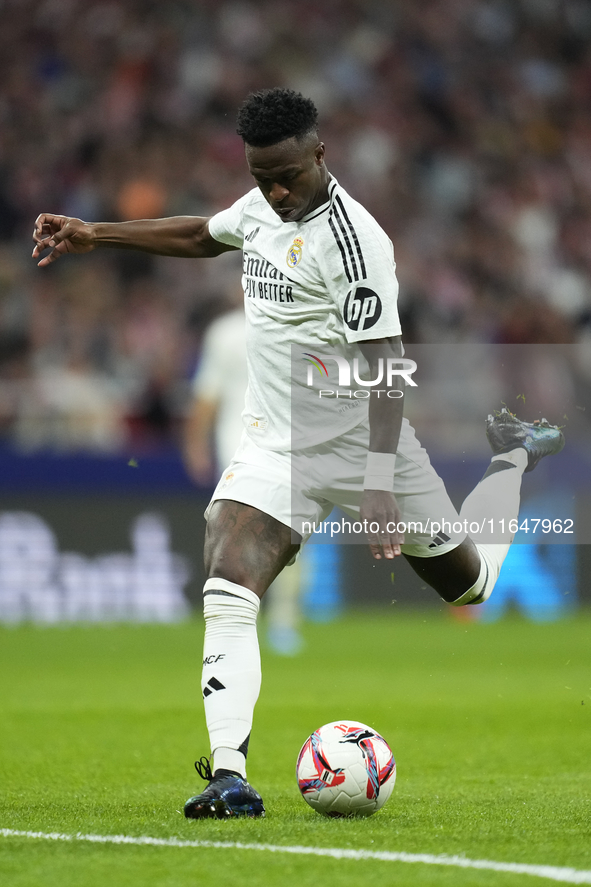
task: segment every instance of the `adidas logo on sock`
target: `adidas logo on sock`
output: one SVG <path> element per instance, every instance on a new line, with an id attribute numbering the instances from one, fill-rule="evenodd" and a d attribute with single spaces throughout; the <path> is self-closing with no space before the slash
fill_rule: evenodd
<path id="1" fill-rule="evenodd" d="M 429 549 L 432 549 L 446 543 L 451 539 L 444 533 L 440 532 L 435 536 L 433 540 L 429 545 Z"/>
<path id="2" fill-rule="evenodd" d="M 215 691 L 226 689 L 225 685 L 222 684 L 219 680 L 212 676 L 208 681 L 203 691 L 203 696 L 205 698 Z"/>

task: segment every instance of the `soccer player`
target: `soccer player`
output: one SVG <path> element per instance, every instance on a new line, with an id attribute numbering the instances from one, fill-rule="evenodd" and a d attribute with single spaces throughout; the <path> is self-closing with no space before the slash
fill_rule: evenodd
<path id="1" fill-rule="evenodd" d="M 306 382 L 292 377 L 291 348 L 312 358 L 330 354 L 336 361 L 362 355 L 370 380 L 403 357 L 392 244 L 374 219 L 332 177 L 325 164 L 325 147 L 318 137 L 317 112 L 311 100 L 286 89 L 276 88 L 249 95 L 238 112 L 238 128 L 256 187 L 229 208 L 209 218 L 189 217 L 96 224 L 44 213 L 35 221 L 33 257 L 50 250 L 38 263 L 43 267 L 68 253 L 86 253 L 96 248 L 113 247 L 181 257 L 213 257 L 231 249 L 242 249 L 249 372 L 244 438 L 208 505 L 205 556 L 208 578 L 204 587 L 205 633 L 202 688 L 213 763 L 203 759 L 195 765 L 209 786 L 185 803 L 185 815 L 190 818 L 264 815 L 263 799 L 246 780 L 246 757 L 261 675 L 256 623 L 260 600 L 277 574 L 293 559 L 313 524 L 327 517 L 335 503 L 370 529 L 368 540 L 374 559 L 391 559 L 403 553 L 417 573 L 446 601 L 456 606 L 481 603 L 490 595 L 513 536 L 506 530 L 489 543 L 475 542 L 464 532 L 430 532 L 429 518 L 448 523 L 516 519 L 522 474 L 565 444 L 560 430 L 546 422 L 525 424 L 505 410 L 487 420 L 487 433 L 494 455 L 483 477 L 458 514 L 402 412 L 402 391 L 382 398 L 377 390 L 365 401 L 310 397 L 294 421 L 291 410 L 293 390 L 304 392 Z M 413 532 L 399 533 L 401 522 L 414 522 Z"/>

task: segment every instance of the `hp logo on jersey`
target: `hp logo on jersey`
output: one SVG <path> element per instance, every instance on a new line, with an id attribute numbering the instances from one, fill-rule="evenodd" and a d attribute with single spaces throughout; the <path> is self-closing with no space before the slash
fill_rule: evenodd
<path id="1" fill-rule="evenodd" d="M 369 329 L 377 323 L 382 313 L 382 304 L 378 295 L 370 289 L 365 287 L 360 287 L 353 292 L 349 293 L 345 301 L 344 308 L 344 319 L 350 329 L 354 331 L 361 331 Z"/>

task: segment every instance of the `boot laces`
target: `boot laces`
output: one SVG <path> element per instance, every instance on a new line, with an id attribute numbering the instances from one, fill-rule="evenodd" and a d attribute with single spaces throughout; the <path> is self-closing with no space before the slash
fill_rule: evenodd
<path id="1" fill-rule="evenodd" d="M 194 766 L 198 774 L 203 780 L 207 781 L 211 781 L 213 775 L 212 772 L 210 763 L 208 757 L 202 756 L 199 760 L 195 762 Z"/>

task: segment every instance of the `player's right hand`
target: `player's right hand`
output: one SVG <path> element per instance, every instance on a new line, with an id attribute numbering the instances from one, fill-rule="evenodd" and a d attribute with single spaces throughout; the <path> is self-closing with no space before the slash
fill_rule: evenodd
<path id="1" fill-rule="evenodd" d="M 35 245 L 32 254 L 32 258 L 38 258 L 44 250 L 51 249 L 50 253 L 38 262 L 38 267 L 44 267 L 54 262 L 63 255 L 69 253 L 80 254 L 89 252 L 95 248 L 92 225 L 75 218 L 43 213 L 36 220 L 33 233 L 33 238 Z"/>
<path id="2" fill-rule="evenodd" d="M 368 536 L 369 545 L 373 558 L 378 560 L 383 558 L 392 559 L 402 554 L 400 546 L 404 543 L 404 535 L 398 528 L 401 522 L 401 513 L 394 494 L 386 491 L 369 489 L 363 491 L 360 506 L 360 517 L 370 529 Z M 375 532 L 371 529 L 372 525 L 376 525 L 379 531 Z"/>

